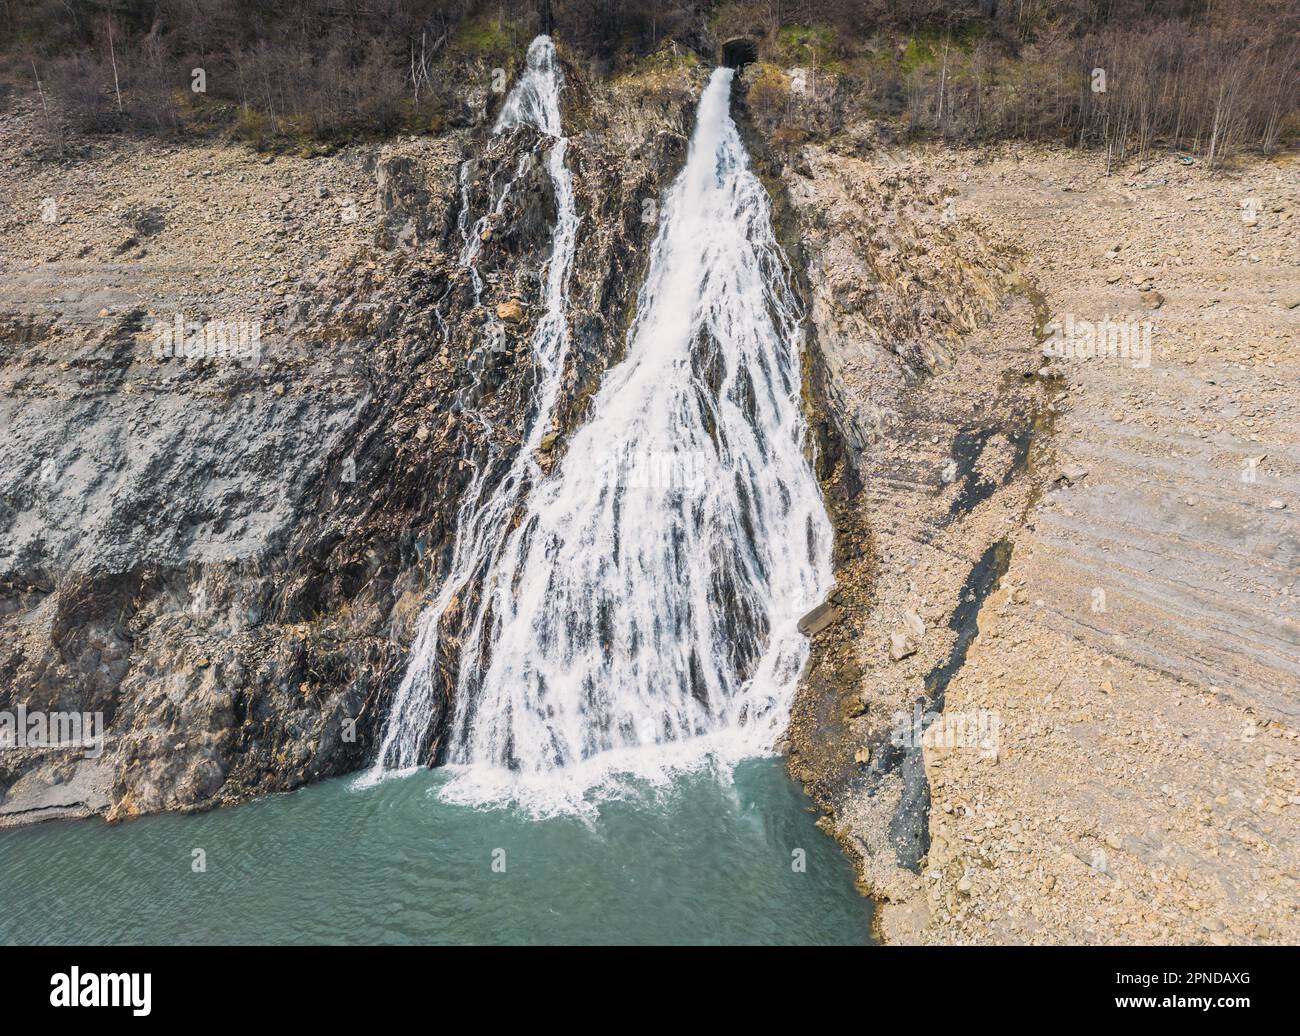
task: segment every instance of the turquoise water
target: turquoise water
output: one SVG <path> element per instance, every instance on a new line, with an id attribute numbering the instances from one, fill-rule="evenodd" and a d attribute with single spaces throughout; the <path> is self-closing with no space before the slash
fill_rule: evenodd
<path id="1" fill-rule="evenodd" d="M 429 770 L 358 791 L 343 778 L 235 808 L 193 816 L 163 815 L 112 826 L 93 821 L 0 831 L 0 943 L 413 943 L 858 944 L 867 942 L 872 906 L 854 889 L 851 862 L 815 825 L 809 802 L 775 758 L 743 762 L 729 785 L 708 774 L 680 778 L 667 793 L 603 804 L 595 820 L 566 817 L 538 820 L 505 810 L 480 811 L 444 803 L 435 796 L 446 775 Z M 195 848 L 204 850 L 206 871 L 194 872 Z M 802 849 L 805 870 L 793 868 Z"/>

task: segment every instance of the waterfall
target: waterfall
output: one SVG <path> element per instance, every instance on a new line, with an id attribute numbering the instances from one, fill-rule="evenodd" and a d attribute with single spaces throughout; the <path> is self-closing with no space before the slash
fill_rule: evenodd
<path id="1" fill-rule="evenodd" d="M 533 126 L 556 141 L 549 160 L 549 168 L 558 196 L 561 188 L 559 177 L 565 177 L 564 186 L 571 189 L 571 180 L 562 166 L 567 144 L 562 134 L 559 102 L 562 80 L 552 40 L 543 34 L 533 41 L 527 53 L 524 72 L 508 96 L 494 126 L 494 136 L 525 125 Z M 461 164 L 459 176 L 461 204 L 457 225 L 463 240 L 459 263 L 470 270 L 476 303 L 481 299 L 482 283 L 476 267 L 476 260 L 482 245 L 482 233 L 492 218 L 501 216 L 515 182 L 528 169 L 532 156 L 527 153 L 521 155 L 512 175 L 502 188 L 489 212 L 482 214 L 472 226 L 468 225 L 469 205 L 469 174 L 474 164 L 472 159 Z M 555 229 L 556 241 L 566 224 L 563 218 L 563 214 Z"/>
<path id="2" fill-rule="evenodd" d="M 596 790 L 616 791 L 629 776 L 657 781 L 682 768 L 729 762 L 770 749 L 783 730 L 808 647 L 796 620 L 824 597 L 831 584 L 829 521 L 804 448 L 807 431 L 801 409 L 801 317 L 772 227 L 770 205 L 729 112 L 732 70 L 718 69 L 703 92 L 685 166 L 667 194 L 624 360 L 605 375 L 586 424 L 574 433 L 552 474 L 531 481 L 524 515 L 481 558 L 465 557 L 465 571 L 481 574 L 481 595 L 464 624 L 449 733 L 447 799 L 477 804 L 514 801 L 536 811 L 581 808 Z M 425 680 L 434 658 L 425 624 L 413 652 L 406 682 Z M 548 295 L 561 309 L 547 314 L 563 325 L 562 295 Z"/>
<path id="3" fill-rule="evenodd" d="M 369 784 L 389 770 L 406 770 L 419 765 L 426 750 L 435 701 L 434 667 L 439 645 L 439 626 L 446 612 L 483 572 L 495 568 L 512 516 L 526 491 L 542 474 L 534 456 L 551 419 L 570 342 L 566 312 L 578 221 L 571 174 L 565 164 L 567 141 L 561 134 L 559 105 L 562 77 L 551 38 L 539 35 L 528 47 L 525 71 L 508 96 L 493 130 L 498 135 L 522 125 L 532 125 L 551 142 L 546 165 L 555 191 L 557 215 L 543 289 L 543 310 L 531 340 L 531 355 L 536 371 L 534 404 L 527 415 L 521 444 L 506 470 L 493 482 L 494 457 L 476 467 L 458 512 L 457 529 L 450 565 L 437 593 L 419 617 L 409 666 L 397 691 L 384 728 L 375 766 L 361 781 Z M 474 267 L 487 214 L 467 230 L 467 164 L 461 170 L 462 209 L 460 224 L 464 245 L 459 261 L 471 270 L 476 301 L 483 286 Z M 532 159 L 525 153 L 491 209 L 499 215 L 512 186 Z M 476 613 L 470 621 L 482 621 Z"/>

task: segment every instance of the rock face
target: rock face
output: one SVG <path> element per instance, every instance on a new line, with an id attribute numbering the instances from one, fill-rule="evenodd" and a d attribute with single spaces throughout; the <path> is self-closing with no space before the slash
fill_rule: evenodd
<path id="1" fill-rule="evenodd" d="M 469 472 L 514 449 L 531 388 L 527 312 L 537 303 L 555 206 L 542 158 L 550 144 L 529 129 L 491 138 L 485 111 L 451 134 L 309 160 L 282 156 L 267 163 L 238 147 L 189 145 L 167 151 L 119 141 L 63 170 L 41 165 L 20 152 L 22 111 L 5 116 L 0 191 L 16 202 L 0 236 L 0 407 L 8 433 L 0 449 L 0 710 L 101 712 L 106 730 L 101 753 L 41 744 L 0 752 L 0 824 L 96 813 L 114 817 L 231 803 L 362 767 L 374 754 L 377 728 L 399 679 L 423 595 L 444 563 Z M 596 380 L 618 353 L 654 223 L 641 220 L 643 198 L 656 198 L 682 160 L 695 82 L 685 73 L 671 88 L 585 83 L 570 69 L 570 150 L 581 219 L 575 264 L 573 360 L 555 422 L 557 434 L 577 421 Z M 477 254 L 481 299 L 460 260 L 462 197 L 474 218 L 492 207 L 494 184 L 522 168 L 520 179 Z M 206 347 L 204 335 L 244 343 L 240 349 Z M 180 317 L 180 350 L 168 339 Z"/>
<path id="2" fill-rule="evenodd" d="M 763 112 L 753 113 L 793 252 L 804 260 L 811 334 L 810 401 L 819 416 L 819 463 L 838 532 L 836 599 L 844 621 L 819 633 L 789 733 L 790 766 L 827 811 L 821 824 L 857 856 L 886 940 L 936 942 L 1295 942 L 1297 930 L 1296 713 L 1300 671 L 1295 600 L 1296 538 L 1287 524 L 1297 490 L 1296 402 L 1281 389 L 1299 377 L 1293 310 L 1296 193 L 1284 170 L 1259 162 L 1227 182 L 1162 158 L 1160 170 L 1108 178 L 1096 157 L 1021 146 L 984 154 L 888 149 L 851 119 L 807 142 L 764 130 Z M 790 93 L 791 123 L 810 126 L 839 103 L 829 76 Z M 1128 352 L 1090 348 L 1081 336 L 1123 322 L 1138 325 Z M 1272 211 L 1253 227 L 1240 221 L 1236 197 L 1264 193 Z M 1141 343 L 1144 321 L 1156 323 L 1149 354 Z"/>
<path id="3" fill-rule="evenodd" d="M 1260 163 L 1214 178 L 1176 163 L 1106 178 L 1103 159 L 1044 148 L 964 152 L 890 146 L 891 127 L 857 119 L 843 83 L 827 71 L 756 66 L 738 38 L 727 59 L 739 67 L 737 101 L 807 313 L 805 384 L 817 468 L 835 524 L 836 592 L 802 622 L 814 646 L 787 736 L 790 767 L 827 813 L 820 823 L 855 855 L 893 941 L 1293 941 L 1297 940 L 1298 546 L 1296 187 L 1287 167 Z M 425 596 L 444 568 L 470 472 L 495 469 L 517 446 L 533 386 L 528 348 L 556 205 L 535 131 L 489 137 L 493 95 L 481 87 L 458 97 L 447 134 L 309 160 L 220 146 L 100 144 L 64 169 L 38 164 L 20 148 L 27 112 L 6 114 L 0 130 L 0 320 L 0 709 L 102 713 L 102 752 L 27 745 L 0 752 L 0 822 L 209 808 L 355 769 L 369 762 Z M 555 464 L 605 370 L 620 356 L 662 190 L 680 166 L 703 72 L 682 67 L 594 82 L 569 69 L 565 117 L 580 218 L 572 293 L 570 368 L 537 461 Z M 469 240 L 505 176 L 518 176 L 508 203 Z M 1114 324 L 1137 325 L 1122 354 L 1097 350 Z M 1265 198 L 1242 220 L 1240 196 Z"/>

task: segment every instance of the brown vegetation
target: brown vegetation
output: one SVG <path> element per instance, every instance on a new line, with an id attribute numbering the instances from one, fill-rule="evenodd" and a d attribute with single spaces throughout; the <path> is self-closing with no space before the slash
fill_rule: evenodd
<path id="1" fill-rule="evenodd" d="M 151 133 L 224 129 L 261 146 L 295 141 L 308 148 L 364 135 L 435 131 L 462 118 L 454 93 L 470 83 L 489 87 L 498 68 L 508 73 L 533 33 L 552 30 L 571 56 L 601 74 L 626 71 L 669 41 L 715 61 L 721 39 L 742 34 L 756 41 L 763 62 L 831 71 L 845 79 L 846 117 L 888 119 L 907 133 L 962 140 L 1055 139 L 1104 148 L 1116 161 L 1161 145 L 1199 153 L 1212 163 L 1242 148 L 1271 152 L 1294 135 L 1300 18 L 1295 0 L 1055 0 L 722 0 L 533 0 L 512 5 L 488 0 L 262 0 L 0 0 L 0 88 L 29 93 L 40 102 L 50 142 L 60 151 L 68 133 L 130 130 Z M 759 90 L 763 117 L 779 124 L 781 84 L 774 77 Z M 806 127 L 787 127 L 782 139 L 805 140 Z"/>

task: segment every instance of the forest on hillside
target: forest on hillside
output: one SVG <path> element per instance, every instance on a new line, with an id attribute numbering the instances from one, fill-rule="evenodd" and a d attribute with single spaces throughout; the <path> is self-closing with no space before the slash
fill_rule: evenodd
<path id="1" fill-rule="evenodd" d="M 596 76 L 635 76 L 667 62 L 718 61 L 723 40 L 743 36 L 756 44 L 758 99 L 770 118 L 779 120 L 792 66 L 836 75 L 851 116 L 883 120 L 904 137 L 937 137 L 964 142 L 1016 138 L 1105 147 L 1116 160 L 1160 146 L 1188 151 L 1214 163 L 1242 151 L 1271 153 L 1295 140 L 1300 4 L 1290 0 L 701 0 L 270 0 L 0 0 L 0 106 L 28 103 L 39 113 L 43 148 L 56 158 L 85 133 L 225 134 L 265 147 L 325 148 L 362 137 L 439 131 L 462 118 L 456 92 L 467 84 L 498 82 L 511 72 L 528 40 L 541 30 L 553 33 L 565 57 Z M 808 128 L 791 124 L 784 138 L 793 144 L 807 137 Z"/>

